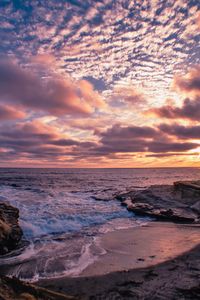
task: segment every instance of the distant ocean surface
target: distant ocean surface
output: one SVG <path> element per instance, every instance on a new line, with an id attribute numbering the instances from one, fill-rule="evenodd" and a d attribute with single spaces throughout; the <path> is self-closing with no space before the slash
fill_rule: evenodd
<path id="1" fill-rule="evenodd" d="M 126 228 L 138 226 L 150 221 L 149 219 L 137 217 L 132 213 L 127 211 L 113 196 L 118 193 L 131 190 L 144 188 L 154 184 L 171 184 L 175 181 L 182 180 L 194 180 L 200 178 L 200 168 L 129 169 L 23 169 L 0 169 L 0 201 L 6 201 L 20 209 L 20 224 L 23 230 L 25 239 L 29 242 L 23 250 L 4 257 L 0 259 L 0 268 L 6 270 L 7 275 L 13 275 L 26 280 L 34 281 L 43 278 L 48 278 L 64 276 L 78 276 L 90 264 L 106 251 L 100 247 L 99 240 L 100 236 L 106 232 Z"/>

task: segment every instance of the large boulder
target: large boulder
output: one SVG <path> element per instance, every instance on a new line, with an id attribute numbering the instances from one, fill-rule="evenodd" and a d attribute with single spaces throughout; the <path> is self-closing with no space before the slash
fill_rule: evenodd
<path id="1" fill-rule="evenodd" d="M 6 254 L 7 253 L 17 248 L 22 237 L 23 233 L 18 223 L 19 214 L 19 210 L 16 208 L 8 204 L 4 203 L 0 203 L 0 255 Z"/>

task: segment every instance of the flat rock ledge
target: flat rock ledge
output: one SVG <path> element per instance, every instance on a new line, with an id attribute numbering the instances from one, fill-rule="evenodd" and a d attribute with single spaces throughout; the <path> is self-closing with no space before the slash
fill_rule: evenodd
<path id="1" fill-rule="evenodd" d="M 121 204 L 126 206 L 129 211 L 133 211 L 137 215 L 152 217 L 160 221 L 170 221 L 180 223 L 200 223 L 200 181 L 180 181 L 175 183 L 172 185 L 154 185 L 150 187 L 140 191 L 133 190 L 129 192 L 117 195 L 116 198 L 121 201 Z"/>
<path id="2" fill-rule="evenodd" d="M 0 203 L 0 255 L 4 255 L 17 248 L 21 240 L 23 233 L 18 223 L 19 214 L 19 210 L 16 208 L 8 204 L 4 203 Z"/>

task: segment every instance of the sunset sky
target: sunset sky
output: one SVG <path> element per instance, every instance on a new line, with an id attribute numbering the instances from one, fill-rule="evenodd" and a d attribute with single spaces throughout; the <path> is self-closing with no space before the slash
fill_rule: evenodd
<path id="1" fill-rule="evenodd" d="M 165 167 L 188 166 L 200 167 L 200 0 L 194 0 L 67 0 L 0 0 L 0 166 L 13 167 Z"/>

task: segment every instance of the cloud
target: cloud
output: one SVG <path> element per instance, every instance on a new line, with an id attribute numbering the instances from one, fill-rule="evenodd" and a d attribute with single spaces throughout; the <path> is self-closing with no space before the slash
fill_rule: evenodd
<path id="1" fill-rule="evenodd" d="M 65 79 L 55 75 L 49 78 L 41 79 L 39 75 L 31 73 L 31 70 L 26 70 L 13 63 L 6 61 L 7 62 L 0 61 L 0 101 L 4 103 L 10 103 L 17 104 L 22 107 L 36 110 L 58 116 L 69 115 L 67 114 L 76 115 L 87 115 L 92 113 L 97 108 L 101 108 L 105 106 L 104 101 L 98 93 L 93 89 L 92 84 L 85 80 L 79 81 L 73 81 L 70 79 Z"/>
<path id="2" fill-rule="evenodd" d="M 159 108 L 154 108 L 147 111 L 148 114 L 153 114 L 159 117 L 160 118 L 177 119 L 179 118 L 183 119 L 187 119 L 191 120 L 198 121 L 200 120 L 200 98 L 198 98 L 195 100 L 191 100 L 187 98 L 187 99 L 184 100 L 183 103 L 182 107 L 171 106 L 169 105 L 163 106 Z"/>
<path id="3" fill-rule="evenodd" d="M 199 65 L 190 70 L 185 76 L 175 76 L 174 83 L 174 88 L 188 97 L 183 100 L 182 106 L 178 107 L 174 105 L 165 105 L 159 108 L 155 108 L 147 110 L 146 114 L 152 114 L 162 118 L 176 119 L 177 118 L 193 120 L 198 121 L 200 120 L 200 67 Z"/>
<path id="4" fill-rule="evenodd" d="M 160 130 L 165 133 L 169 135 L 176 136 L 177 139 L 200 139 L 200 125 L 194 126 L 185 126 L 177 124 L 170 124 L 172 125 L 164 124 L 160 124 L 159 127 Z"/>
<path id="5" fill-rule="evenodd" d="M 105 142 L 104 143 L 112 141 L 114 141 L 118 142 L 119 138 L 121 140 L 125 139 L 128 140 L 139 138 L 152 138 L 157 136 L 158 132 L 157 130 L 151 127 L 147 126 L 142 126 L 144 127 L 138 126 L 123 126 L 119 124 L 116 124 L 110 128 L 106 131 L 101 133 L 100 136 L 102 137 L 101 141 Z"/>
<path id="6" fill-rule="evenodd" d="M 16 107 L 12 107 L 7 105 L 0 105 L 0 120 L 3 121 L 19 119 L 21 119 L 25 118 L 26 114 L 22 111 L 18 110 Z"/>
<path id="7" fill-rule="evenodd" d="M 174 83 L 174 88 L 176 89 L 181 93 L 183 93 L 187 95 L 188 96 L 192 96 L 196 97 L 200 96 L 200 65 L 198 65 L 194 68 L 190 69 L 190 71 L 184 76 L 175 76 Z"/>
<path id="8" fill-rule="evenodd" d="M 44 54 L 38 54 L 32 57 L 31 61 L 34 63 L 43 65 L 55 65 L 56 61 L 55 57 L 51 54 L 47 54 L 43 53 Z"/>
<path id="9" fill-rule="evenodd" d="M 112 97 L 111 95 L 112 100 L 119 100 L 129 105 L 129 106 L 136 107 L 146 104 L 146 100 L 145 97 L 140 90 L 135 87 L 127 86 L 119 86 L 115 87 L 112 93 Z"/>
<path id="10" fill-rule="evenodd" d="M 101 108 L 105 108 L 106 106 L 106 105 L 99 93 L 96 91 L 94 89 L 92 84 L 86 80 L 81 80 L 76 84 L 78 84 L 79 94 L 80 92 L 80 97 L 86 101 L 92 107 Z"/>
<path id="11" fill-rule="evenodd" d="M 159 128 L 147 126 L 124 126 L 117 124 L 104 131 L 96 133 L 96 138 L 92 141 L 85 138 L 81 140 L 73 137 L 68 134 L 61 132 L 57 127 L 43 123 L 37 120 L 33 121 L 7 125 L 1 124 L 0 129 L 0 139 L 1 151 L 0 155 L 5 161 L 14 160 L 26 160 L 48 162 L 55 162 L 70 161 L 74 163 L 82 161 L 94 162 L 95 157 L 98 158 L 97 161 L 104 159 L 110 160 L 115 159 L 123 159 L 135 155 L 141 154 L 159 156 L 166 154 L 170 156 L 174 154 L 181 155 L 180 153 L 187 155 L 187 151 L 197 148 L 200 144 L 188 141 L 182 142 L 178 140 L 180 133 L 175 132 L 171 132 L 168 128 L 164 128 L 161 124 Z M 170 136 L 174 136 L 173 140 Z"/>
<path id="12" fill-rule="evenodd" d="M 115 123 L 115 120 L 111 120 L 111 118 L 109 115 L 105 115 L 98 117 L 94 115 L 91 115 L 93 116 L 82 118 L 68 118 L 67 121 L 67 123 L 65 119 L 61 120 L 56 120 L 60 127 L 61 126 L 63 127 L 61 128 L 66 128 L 66 130 L 75 130 L 78 132 L 82 132 L 86 133 L 86 131 L 87 131 L 95 132 L 100 130 L 102 131 L 106 129 L 105 128 L 110 126 L 113 123 Z"/>
<path id="13" fill-rule="evenodd" d="M 165 157 L 180 156 L 193 156 L 191 157 L 195 156 L 199 156 L 199 153 L 198 152 L 188 153 L 182 153 L 184 152 L 180 153 L 176 152 L 175 153 L 171 153 L 167 152 L 169 153 L 158 153 L 148 154 L 144 156 L 147 157 L 153 157 L 160 158 Z"/>
<path id="14" fill-rule="evenodd" d="M 8 160 L 12 157 L 16 159 L 26 159 L 30 158 L 34 159 L 52 160 L 53 157 L 56 160 L 64 159 L 70 157 L 75 157 L 80 156 L 88 149 L 96 144 L 90 142 L 84 141 L 82 142 L 77 140 L 70 137 L 65 134 L 61 133 L 57 127 L 48 125 L 43 123 L 40 121 L 33 120 L 35 121 L 24 122 L 15 124 L 11 124 L 7 125 L 1 124 L 0 129 L 0 143 L 2 152 L 4 156 Z"/>
<path id="15" fill-rule="evenodd" d="M 85 5 L 79 1 L 62 1 L 59 5 L 57 0 L 45 1 L 47 2 L 30 1 L 30 9 L 23 5 L 16 6 L 9 0 L 1 9 L 0 15 L 2 22 L 2 27 L 0 32 L 1 44 L 1 53 L 8 53 L 24 62 L 26 58 L 38 54 L 41 61 L 48 61 L 48 53 L 53 53 L 58 63 L 58 70 L 72 75 L 78 80 L 89 76 L 113 86 L 119 82 L 126 80 L 134 84 L 146 85 L 147 95 L 154 99 L 160 96 L 160 89 L 165 94 L 167 93 L 174 71 L 180 70 L 185 62 L 189 61 L 192 65 L 198 62 L 198 55 L 199 45 L 197 25 L 199 17 L 199 6 L 198 1 L 179 0 L 157 1 L 129 1 L 119 0 L 85 1 Z"/>
<path id="16" fill-rule="evenodd" d="M 199 145 L 198 143 L 184 142 L 166 141 L 167 142 L 158 141 L 154 140 L 156 141 L 153 141 L 148 144 L 148 151 L 156 153 L 159 152 L 165 153 L 166 152 L 173 152 L 186 151 L 194 149 L 198 147 Z"/>
<path id="17" fill-rule="evenodd" d="M 40 162 L 73 161 L 74 165 L 84 161 L 86 166 L 93 161 L 99 166 L 103 159 L 109 165 L 110 159 L 121 160 L 122 165 L 127 156 L 133 167 L 138 155 L 144 158 L 140 160 L 146 164 L 145 155 L 164 156 L 188 154 L 188 150 L 197 148 L 198 142 L 191 143 L 191 139 L 198 136 L 198 125 L 185 126 L 190 120 L 198 124 L 200 115 L 199 74 L 199 32 L 198 27 L 200 6 L 198 1 L 179 0 L 159 1 L 127 1 L 123 0 L 81 1 L 31 1 L 26 5 L 18 1 L 8 1 L 1 7 L 0 14 L 1 23 L 0 32 L 0 53 L 13 59 L 16 63 L 0 60 L 0 120 L 9 121 L 0 125 L 0 153 L 2 160 L 17 159 L 21 161 L 31 158 Z M 153 120 L 137 112 L 150 108 L 154 116 L 172 120 L 177 124 L 152 125 Z M 165 99 L 172 98 L 177 93 L 170 89 L 174 74 L 184 74 L 189 66 L 195 66 L 184 76 L 176 75 L 173 88 L 180 93 L 182 104 L 176 97 L 174 103 L 164 103 Z M 24 110 L 26 119 L 21 118 Z M 39 123 L 33 119 L 44 120 Z M 19 116 L 19 122 L 14 120 Z M 161 122 L 158 117 L 155 122 Z M 11 111 L 17 108 L 17 112 Z"/>
<path id="18" fill-rule="evenodd" d="M 144 126 L 145 127 L 129 126 L 123 127 L 120 125 L 115 125 L 110 128 L 104 132 L 100 133 L 100 145 L 96 149 L 97 153 L 107 155 L 111 153 L 125 152 L 123 153 L 132 152 L 148 152 L 159 153 L 187 151 L 195 148 L 199 146 L 199 143 L 184 142 L 180 142 L 176 140 L 171 139 L 160 130 L 152 127 Z"/>
<path id="19" fill-rule="evenodd" d="M 0 143 L 2 147 L 3 145 L 7 147 L 12 146 L 24 145 L 31 146 L 36 146 L 36 147 L 40 144 L 45 144 L 50 139 L 57 139 L 59 135 L 58 131 L 54 128 L 37 121 L 28 121 L 30 122 L 25 122 L 13 124 L 5 125 L 4 124 L 0 126 Z"/>
<path id="20" fill-rule="evenodd" d="M 200 11 L 197 15 L 196 22 L 197 25 L 199 30 L 200 30 Z"/>

